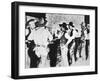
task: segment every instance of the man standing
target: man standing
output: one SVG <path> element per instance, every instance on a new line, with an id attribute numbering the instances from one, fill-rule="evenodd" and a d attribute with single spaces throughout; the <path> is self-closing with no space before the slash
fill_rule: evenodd
<path id="1" fill-rule="evenodd" d="M 89 39 L 89 35 L 90 31 L 89 29 L 90 27 L 88 23 L 84 32 L 85 36 L 85 48 L 86 60 L 88 59 L 89 53 L 89 41 L 90 43 Z"/>
<path id="2" fill-rule="evenodd" d="M 39 67 L 44 67 L 48 66 L 46 65 L 48 53 L 49 51 L 48 45 L 49 43 L 53 38 L 49 31 L 48 30 L 45 25 L 46 25 L 46 21 L 44 17 L 39 18 L 39 21 L 35 23 L 36 27 L 35 28 L 35 32 L 33 32 L 33 38 L 36 45 L 36 47 L 34 49 L 37 56 L 41 58 L 40 62 Z"/>
<path id="3" fill-rule="evenodd" d="M 47 58 L 49 50 L 48 45 L 50 40 L 51 41 L 52 40 L 52 36 L 48 30 L 44 27 L 39 27 L 41 28 L 37 29 L 34 35 L 34 39 L 36 46 L 36 48 L 34 49 L 37 55 L 37 56 L 41 58 L 41 63 L 40 61 L 39 67 L 45 67 L 46 65 Z"/>
<path id="4" fill-rule="evenodd" d="M 35 46 L 35 48 L 33 50 L 37 56 L 39 59 L 40 57 L 40 62 L 38 66 L 36 67 L 46 67 L 47 57 L 49 51 L 48 46 L 49 41 L 53 40 L 52 39 L 52 36 L 46 27 L 46 25 L 45 27 L 47 20 L 46 22 L 46 18 L 45 13 L 32 13 L 31 16 L 35 17 L 37 20 L 34 25 L 36 26 L 34 27 L 32 32 L 31 33 L 28 38 L 28 40 L 34 40 Z"/>
<path id="5" fill-rule="evenodd" d="M 75 29 L 73 22 L 69 22 L 69 32 L 68 33 L 70 34 L 68 36 L 66 35 L 66 37 L 68 37 L 68 42 L 67 42 L 67 45 L 68 45 L 68 60 L 69 60 L 69 65 L 71 65 L 72 64 L 72 58 L 70 52 L 71 52 L 71 48 L 75 41 L 75 47 L 74 47 L 75 49 L 74 49 L 74 59 L 75 59 L 75 62 L 77 60 L 76 53 L 77 53 L 78 45 L 79 45 L 79 41 L 77 40 L 77 38 L 76 38 L 78 36 L 78 30 Z M 70 32 L 70 33 L 69 32 Z"/>
<path id="6" fill-rule="evenodd" d="M 68 35 L 67 37 L 65 36 L 67 32 L 68 28 L 67 29 L 67 24 L 64 22 L 61 24 L 58 25 L 61 27 L 62 36 L 60 38 L 60 44 L 61 52 L 62 62 L 62 66 L 68 66 L 67 51 L 68 51 L 66 44 L 68 40 Z"/>

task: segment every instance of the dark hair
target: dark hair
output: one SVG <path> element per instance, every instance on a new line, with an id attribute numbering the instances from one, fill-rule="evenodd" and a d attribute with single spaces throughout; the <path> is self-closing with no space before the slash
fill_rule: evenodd
<path id="1" fill-rule="evenodd" d="M 27 28 L 27 27 L 31 21 L 34 21 L 34 19 L 30 19 L 30 20 L 26 22 L 25 28 Z"/>
<path id="2" fill-rule="evenodd" d="M 69 22 L 69 25 L 73 27 L 74 27 L 73 22 Z"/>
<path id="3" fill-rule="evenodd" d="M 44 19 L 44 23 L 40 24 L 40 22 L 39 21 L 35 22 L 35 26 L 38 27 L 42 27 L 46 25 L 47 21 L 47 20 Z"/>
<path id="4" fill-rule="evenodd" d="M 66 30 L 68 30 L 67 25 L 64 21 L 62 24 L 60 24 L 58 25 Z"/>

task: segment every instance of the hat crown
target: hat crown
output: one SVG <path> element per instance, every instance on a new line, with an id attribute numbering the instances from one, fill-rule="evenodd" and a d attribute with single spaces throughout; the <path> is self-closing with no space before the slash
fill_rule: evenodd
<path id="1" fill-rule="evenodd" d="M 68 30 L 67 25 L 64 21 L 62 24 L 60 24 L 58 25 L 66 30 Z"/>
<path id="2" fill-rule="evenodd" d="M 69 22 L 69 25 L 73 27 L 74 27 L 73 22 Z"/>

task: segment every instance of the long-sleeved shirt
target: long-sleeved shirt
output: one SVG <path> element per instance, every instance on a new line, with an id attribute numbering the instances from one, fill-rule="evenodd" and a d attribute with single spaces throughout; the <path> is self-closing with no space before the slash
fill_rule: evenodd
<path id="1" fill-rule="evenodd" d="M 48 39 L 50 42 L 53 38 L 49 31 L 43 27 L 38 28 L 40 29 L 34 30 L 36 29 L 32 30 L 32 31 L 29 37 L 28 36 L 28 40 L 34 40 L 35 44 L 47 46 L 49 42 L 48 43 Z"/>
<path id="2" fill-rule="evenodd" d="M 76 31 L 76 29 L 74 29 L 70 31 L 69 29 L 65 34 L 65 38 L 69 40 L 67 41 L 67 46 L 72 40 L 78 37 L 79 37 L 78 32 Z M 71 32 L 71 31 L 73 31 Z M 72 33 L 72 35 L 71 34 Z"/>
<path id="3" fill-rule="evenodd" d="M 89 33 L 87 32 L 87 28 L 84 32 L 85 38 L 85 40 L 88 40 L 89 38 Z"/>

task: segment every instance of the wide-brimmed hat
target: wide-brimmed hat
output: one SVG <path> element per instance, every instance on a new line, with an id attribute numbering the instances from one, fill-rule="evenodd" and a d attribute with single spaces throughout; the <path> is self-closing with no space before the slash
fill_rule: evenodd
<path id="1" fill-rule="evenodd" d="M 46 25 L 47 21 L 48 20 L 44 20 L 44 24 L 43 22 L 42 24 L 38 21 L 35 23 L 36 27 L 44 27 Z"/>
<path id="2" fill-rule="evenodd" d="M 73 22 L 69 22 L 69 25 L 73 27 L 74 27 L 74 26 Z"/>
<path id="3" fill-rule="evenodd" d="M 63 29 L 68 30 L 67 25 L 64 21 L 61 25 L 60 23 L 59 26 L 65 28 Z"/>
<path id="4" fill-rule="evenodd" d="M 26 16 L 34 17 L 35 19 L 31 19 L 27 22 L 29 23 L 31 20 L 34 21 L 32 20 L 37 20 L 35 23 L 36 27 L 41 27 L 45 26 L 47 22 L 46 17 L 46 13 L 38 13 L 28 12 L 27 11 Z M 43 17 L 44 21 L 43 23 L 40 23 L 40 22 Z"/>
<path id="5" fill-rule="evenodd" d="M 64 21 L 63 23 L 58 25 L 61 27 L 62 26 L 66 27 L 67 25 Z"/>

